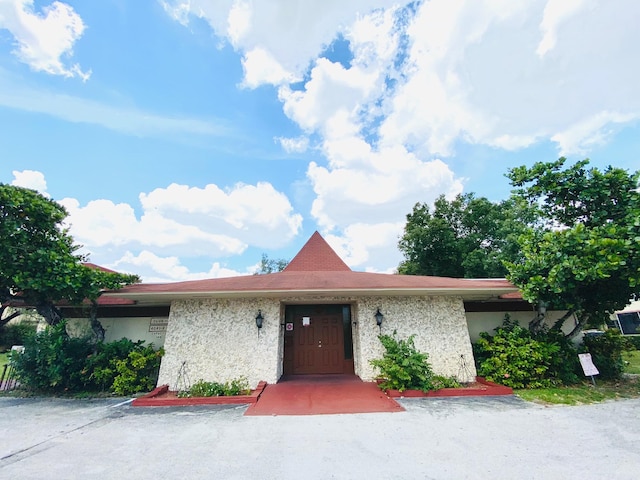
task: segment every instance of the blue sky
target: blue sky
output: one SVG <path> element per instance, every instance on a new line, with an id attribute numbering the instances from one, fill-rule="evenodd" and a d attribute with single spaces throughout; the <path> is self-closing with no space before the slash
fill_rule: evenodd
<path id="1" fill-rule="evenodd" d="M 527 2 L 439 0 L 408 2 L 380 0 L 325 1 L 149 0 L 58 1 L 0 0 L 0 181 L 35 188 L 68 208 L 70 231 L 92 262 L 141 275 L 146 282 L 171 281 L 250 273 L 265 252 L 270 258 L 291 258 L 317 229 L 353 269 L 391 272 L 402 258 L 396 247 L 407 214 L 416 202 L 432 202 L 438 195 L 471 192 L 496 200 L 507 198 L 510 187 L 503 174 L 511 167 L 566 156 L 572 161 L 588 157 L 597 168 L 611 164 L 634 171 L 640 168 L 640 58 L 640 4 L 633 0 L 532 0 Z"/>

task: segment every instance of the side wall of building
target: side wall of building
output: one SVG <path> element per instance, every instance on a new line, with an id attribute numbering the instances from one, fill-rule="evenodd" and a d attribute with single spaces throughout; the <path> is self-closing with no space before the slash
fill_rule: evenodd
<path id="1" fill-rule="evenodd" d="M 181 368 L 184 362 L 188 383 L 192 384 L 199 380 L 223 382 L 245 376 L 253 389 L 261 379 L 274 384 L 281 374 L 282 362 L 279 353 L 282 349 L 282 339 L 280 323 L 281 314 L 279 299 L 208 299 L 176 301 L 172 303 L 165 340 L 165 355 L 162 360 L 158 385 L 168 384 L 171 389 L 177 389 Z M 259 331 L 254 320 L 260 309 L 264 318 L 263 328 Z"/>

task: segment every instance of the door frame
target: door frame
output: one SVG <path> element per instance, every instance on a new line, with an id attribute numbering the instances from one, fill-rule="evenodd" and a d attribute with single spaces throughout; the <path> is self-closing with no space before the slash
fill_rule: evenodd
<path id="1" fill-rule="evenodd" d="M 354 345 L 353 330 L 352 326 L 353 322 L 353 304 L 349 303 L 308 303 L 300 304 L 283 304 L 283 345 L 282 368 L 283 375 L 295 375 L 293 363 L 295 348 L 293 342 L 294 330 L 288 330 L 288 324 L 293 323 L 293 318 L 299 315 L 313 317 L 313 315 L 333 313 L 342 315 L 343 354 L 342 363 L 343 363 L 342 374 L 351 375 L 355 375 L 354 366 Z"/>

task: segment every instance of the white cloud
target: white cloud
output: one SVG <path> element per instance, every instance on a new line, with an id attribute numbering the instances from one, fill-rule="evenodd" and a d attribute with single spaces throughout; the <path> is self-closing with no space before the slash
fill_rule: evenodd
<path id="1" fill-rule="evenodd" d="M 44 196 L 48 197 L 50 196 L 47 192 L 47 183 L 44 176 L 41 172 L 32 170 L 25 170 L 21 171 L 13 171 L 14 180 L 11 183 L 12 185 L 35 190 Z"/>
<path id="2" fill-rule="evenodd" d="M 275 190 L 271 184 L 263 182 L 253 185 L 237 184 L 232 189 L 223 190 L 212 184 L 199 188 L 173 184 L 165 189 L 157 189 L 147 194 L 141 194 L 140 199 L 145 212 L 153 212 L 165 219 L 174 221 L 181 224 L 198 224 L 203 231 L 225 234 L 241 239 L 244 243 L 266 248 L 275 248 L 283 246 L 298 233 L 302 222 L 301 214 L 293 213 L 293 208 L 285 195 Z"/>
<path id="3" fill-rule="evenodd" d="M 576 13 L 588 3 L 586 0 L 548 0 L 544 10 L 542 22 L 540 24 L 540 29 L 543 37 L 537 47 L 536 52 L 540 57 L 544 57 L 546 53 L 553 49 L 556 45 L 558 32 L 563 22 L 567 21 L 570 17 Z"/>
<path id="4" fill-rule="evenodd" d="M 572 153 L 586 154 L 595 147 L 605 144 L 610 136 L 614 133 L 615 129 L 621 125 L 636 120 L 640 117 L 640 111 L 633 114 L 623 114 L 616 112 L 608 112 L 604 111 L 583 120 L 573 125 L 564 131 L 558 133 L 552 137 L 552 140 L 558 144 L 561 155 L 566 155 Z"/>
<path id="5" fill-rule="evenodd" d="M 0 4 L 0 29 L 6 29 L 12 34 L 16 42 L 15 55 L 34 70 L 67 77 L 80 77 L 84 82 L 91 76 L 91 71 L 83 71 L 77 63 L 69 66 L 61 59 L 73 56 L 73 47 L 75 43 L 83 34 L 85 26 L 80 16 L 67 4 L 57 1 L 48 6 L 42 7 L 42 12 L 34 11 L 34 0 L 3 0 Z"/>
<path id="6" fill-rule="evenodd" d="M 246 53 L 242 61 L 244 72 L 244 76 L 243 85 L 250 88 L 255 88 L 265 83 L 274 84 L 290 83 L 299 79 L 292 73 L 288 72 L 267 50 L 257 47 Z"/>
<path id="7" fill-rule="evenodd" d="M 83 247 L 81 252 L 89 254 L 93 262 L 119 270 L 139 273 L 147 282 L 152 279 L 179 280 L 202 278 L 209 276 L 229 276 L 242 274 L 214 263 L 208 272 L 190 273 L 181 261 L 188 258 L 225 258 L 242 254 L 250 245 L 265 249 L 283 247 L 300 232 L 302 217 L 294 211 L 287 197 L 267 183 L 262 182 L 255 185 L 238 184 L 224 191 L 215 185 L 199 188 L 175 184 L 139 195 L 143 214 L 138 216 L 131 205 L 124 203 L 117 204 L 104 199 L 90 201 L 85 205 L 70 197 L 59 201 L 70 212 L 66 222 L 75 241 Z M 40 172 L 17 172 L 16 178 L 45 181 Z"/>
<path id="8" fill-rule="evenodd" d="M 401 260 L 400 252 L 391 252 L 389 246 L 397 243 L 404 227 L 404 222 L 397 223 L 376 223 L 372 224 L 354 223 L 345 228 L 342 235 L 326 234 L 325 238 L 343 260 L 350 265 L 394 265 L 383 270 L 367 269 L 371 271 L 379 271 L 383 273 L 392 273 Z"/>
<path id="9" fill-rule="evenodd" d="M 276 84 L 285 114 L 306 134 L 319 135 L 318 145 L 327 162 L 311 161 L 306 174 L 316 196 L 310 212 L 324 233 L 353 265 L 376 265 L 383 270 L 398 263 L 396 244 L 405 216 L 416 201 L 429 202 L 442 193 L 451 196 L 462 191 L 462 182 L 445 162 L 459 144 L 483 145 L 506 150 L 520 150 L 545 141 L 555 142 L 560 154 L 584 153 L 607 141 L 612 131 L 640 117 L 640 63 L 635 61 L 640 34 L 636 24 L 640 6 L 635 0 L 533 0 L 525 3 L 508 0 L 433 0 L 411 4 L 380 1 L 326 2 L 285 1 L 269 2 L 180 0 L 170 3 L 180 9 L 181 18 L 198 17 L 207 21 L 218 36 L 227 39 L 243 57 L 244 85 L 252 88 L 264 83 Z M 351 58 L 318 58 L 324 48 L 340 36 L 347 41 Z M 309 145 L 289 139 L 278 139 L 286 151 L 299 151 Z M 304 85 L 290 83 L 304 77 Z M 385 244 L 372 245 L 372 237 Z"/>
<path id="10" fill-rule="evenodd" d="M 342 31 L 351 24 L 356 17 L 366 15 L 374 9 L 393 6 L 396 2 L 392 0 L 353 0 L 346 2 L 339 0 L 326 0 L 322 2 L 311 2 L 304 0 L 293 0 L 274 2 L 217 1 L 203 0 L 167 0 L 161 2 L 169 15 L 184 24 L 188 22 L 189 16 L 204 19 L 219 37 L 227 39 L 241 53 L 253 52 L 257 47 L 268 53 L 271 59 L 293 78 L 299 78 L 321 51 L 335 39 L 337 33 Z M 251 80 L 245 78 L 245 84 L 252 87 L 264 83 L 279 84 L 289 77 L 280 75 L 260 77 L 257 71 L 252 68 L 247 69 L 245 56 L 245 72 L 251 73 Z"/>
<path id="11" fill-rule="evenodd" d="M 197 280 L 211 278 L 230 277 L 249 274 L 247 272 L 243 273 L 230 269 L 222 267 L 218 262 L 213 263 L 208 271 L 200 272 L 192 272 L 185 266 L 181 263 L 179 258 L 174 256 L 162 257 L 155 254 L 147 250 L 143 250 L 138 255 L 134 255 L 132 252 L 128 251 L 119 259 L 109 265 L 109 268 L 122 272 L 128 272 L 135 273 L 142 277 L 146 283 L 161 283 L 179 281 Z"/>
<path id="12" fill-rule="evenodd" d="M 302 153 L 306 152 L 309 146 L 309 141 L 308 137 L 301 136 L 294 138 L 276 137 L 275 139 L 287 153 Z"/>

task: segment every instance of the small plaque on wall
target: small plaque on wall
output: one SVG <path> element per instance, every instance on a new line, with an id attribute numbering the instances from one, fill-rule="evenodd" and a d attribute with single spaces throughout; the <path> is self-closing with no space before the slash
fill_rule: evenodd
<path id="1" fill-rule="evenodd" d="M 286 331 L 293 331 L 294 329 L 294 324 L 292 322 L 288 322 L 287 324 L 286 322 Z"/>

